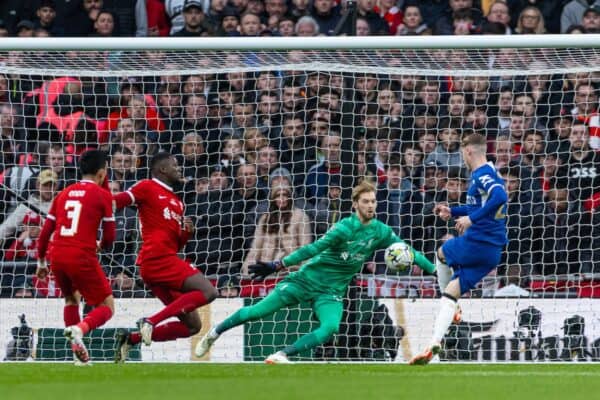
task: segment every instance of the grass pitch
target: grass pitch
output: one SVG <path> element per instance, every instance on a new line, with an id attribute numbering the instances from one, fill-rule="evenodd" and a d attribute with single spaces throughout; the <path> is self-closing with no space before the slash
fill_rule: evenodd
<path id="1" fill-rule="evenodd" d="M 560 365 L 432 365 L 421 367 L 393 364 L 303 364 L 297 365 L 227 364 L 96 364 L 90 367 L 75 367 L 69 364 L 43 363 L 0 363 L 0 399 L 5 400 L 45 400 L 62 399 L 103 400 L 124 399 L 147 400 L 155 399 L 166 400 L 192 399 L 199 400 L 277 399 L 342 400 L 361 399 L 475 400 L 518 399 L 537 400 L 567 399 L 571 400 L 600 398 L 600 366 L 582 364 Z"/>

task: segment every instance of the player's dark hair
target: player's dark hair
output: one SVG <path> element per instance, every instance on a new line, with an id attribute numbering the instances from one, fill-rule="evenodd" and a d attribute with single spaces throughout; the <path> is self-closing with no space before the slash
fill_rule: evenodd
<path id="1" fill-rule="evenodd" d="M 82 175 L 94 175 L 101 169 L 106 167 L 107 158 L 106 154 L 102 151 L 98 150 L 89 150 L 82 154 L 79 161 L 79 165 L 80 171 Z"/>
<path id="2" fill-rule="evenodd" d="M 150 172 L 154 172 L 157 167 L 165 160 L 167 160 L 173 157 L 171 153 L 167 152 L 160 152 L 155 155 L 152 158 L 150 162 Z"/>

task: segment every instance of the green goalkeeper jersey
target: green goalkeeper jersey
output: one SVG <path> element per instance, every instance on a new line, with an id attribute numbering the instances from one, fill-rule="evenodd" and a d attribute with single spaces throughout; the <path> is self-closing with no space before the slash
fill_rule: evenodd
<path id="1" fill-rule="evenodd" d="M 308 282 L 314 290 L 329 292 L 343 296 L 353 276 L 360 271 L 365 261 L 369 260 L 376 250 L 385 248 L 394 243 L 402 241 L 389 226 L 378 220 L 374 219 L 363 225 L 355 213 L 353 215 L 341 220 L 330 229 L 323 237 L 316 241 L 300 248 L 283 258 L 284 265 L 289 266 L 298 264 L 305 260 L 310 259 L 299 271 L 293 274 L 296 277 Z M 432 274 L 436 267 L 421 253 L 411 248 L 414 254 L 415 263 L 424 270 Z"/>

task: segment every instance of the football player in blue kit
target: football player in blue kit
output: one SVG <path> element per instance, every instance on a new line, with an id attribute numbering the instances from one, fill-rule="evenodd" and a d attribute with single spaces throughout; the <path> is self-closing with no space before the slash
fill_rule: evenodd
<path id="1" fill-rule="evenodd" d="M 446 204 L 437 204 L 434 208 L 434 212 L 445 221 L 455 217 L 455 228 L 460 236 L 447 240 L 437 251 L 436 264 L 439 284 L 442 292 L 439 312 L 435 321 L 433 336 L 429 346 L 422 352 L 411 359 L 408 364 L 428 364 L 441 350 L 441 341 L 459 310 L 457 301 L 462 295 L 475 287 L 477 283 L 496 267 L 500 261 L 503 248 L 508 241 L 505 223 L 506 218 L 507 198 L 504 183 L 492 163 L 488 162 L 486 156 L 487 142 L 483 135 L 475 133 L 464 138 L 461 145 L 463 159 L 468 169 L 472 172 L 467 195 L 467 205 L 450 207 Z"/>

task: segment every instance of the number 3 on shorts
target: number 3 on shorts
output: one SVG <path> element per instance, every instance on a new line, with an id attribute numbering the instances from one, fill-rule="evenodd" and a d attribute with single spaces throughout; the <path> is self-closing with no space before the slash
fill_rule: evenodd
<path id="1" fill-rule="evenodd" d="M 70 227 L 61 226 L 60 235 L 64 237 L 70 237 L 74 236 L 77 232 L 82 206 L 81 202 L 77 200 L 69 200 L 65 202 L 65 211 L 67 211 L 67 216 L 71 221 Z"/>

